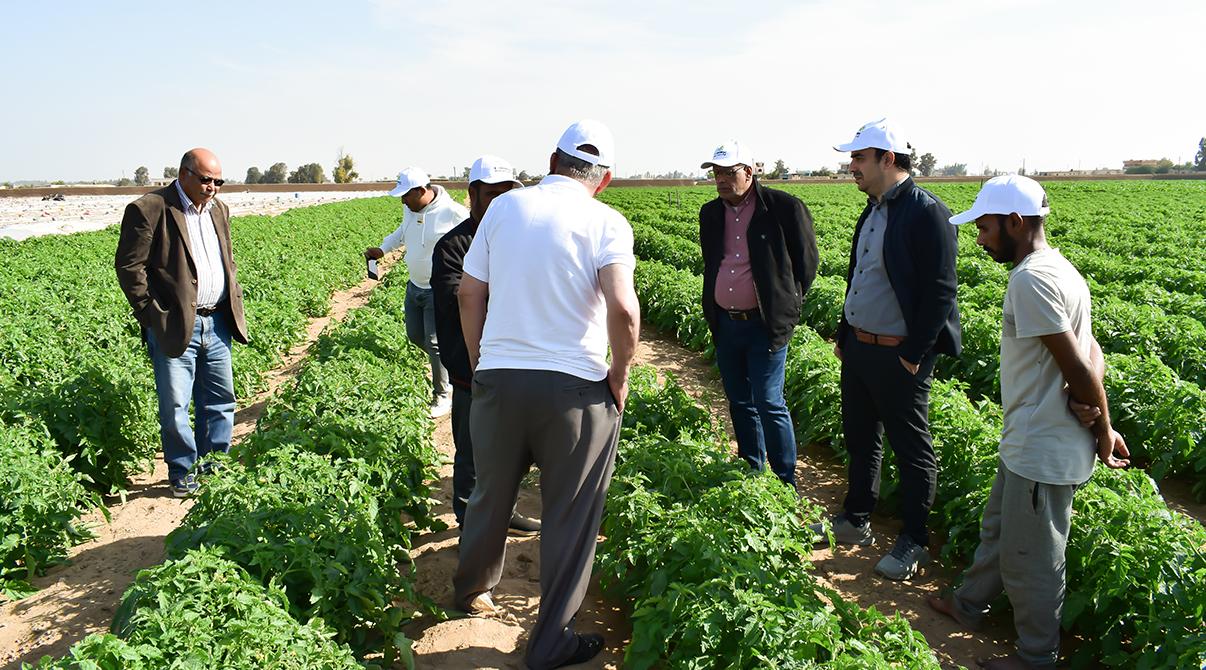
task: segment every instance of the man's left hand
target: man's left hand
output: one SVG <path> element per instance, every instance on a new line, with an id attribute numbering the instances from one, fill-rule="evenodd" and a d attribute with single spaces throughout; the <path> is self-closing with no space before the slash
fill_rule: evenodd
<path id="1" fill-rule="evenodd" d="M 918 371 L 920 366 L 916 363 L 912 363 L 908 361 L 902 357 L 898 357 L 902 366 L 912 375 L 916 375 Z"/>

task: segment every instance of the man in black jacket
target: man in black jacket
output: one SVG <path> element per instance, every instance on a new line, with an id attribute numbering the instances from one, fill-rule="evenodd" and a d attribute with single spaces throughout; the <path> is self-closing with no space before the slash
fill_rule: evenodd
<path id="1" fill-rule="evenodd" d="M 729 403 L 740 456 L 755 469 L 763 469 L 769 461 L 772 471 L 786 484 L 794 488 L 796 457 L 794 429 L 783 394 L 787 345 L 799 320 L 803 298 L 816 275 L 818 253 L 810 212 L 800 200 L 781 191 L 764 188 L 753 175 L 753 159 L 739 142 L 729 141 L 715 150 L 712 159 L 700 165 L 713 171 L 719 197 L 700 209 L 700 242 L 704 265 L 703 311 L 715 343 L 717 363 Z"/>
<path id="2" fill-rule="evenodd" d="M 514 176 L 514 170 L 505 160 L 486 154 L 475 161 L 470 171 L 470 216 L 442 237 L 434 248 L 431 282 L 436 316 L 437 340 L 441 343 L 439 355 L 453 389 L 451 416 L 453 438 L 455 447 L 453 470 L 453 510 L 459 527 L 463 525 L 466 508 L 476 480 L 470 429 L 473 373 L 463 335 L 457 296 L 463 272 L 463 261 L 479 225 L 494 198 L 522 185 Z M 540 530 L 540 522 L 513 512 L 510 528 L 518 534 L 534 534 Z"/>
<path id="3" fill-rule="evenodd" d="M 910 177 L 910 147 L 883 119 L 863 126 L 851 142 L 834 148 L 851 153 L 851 170 L 859 189 L 868 195 L 868 202 L 856 226 L 847 277 L 846 298 L 834 352 L 842 361 L 841 381 L 843 424 L 849 456 L 849 485 L 843 512 L 830 519 L 837 542 L 865 545 L 873 544 L 869 519 L 878 498 L 883 434 L 886 430 L 900 472 L 900 507 L 904 525 L 893 549 L 875 566 L 875 572 L 894 580 L 910 579 L 929 559 L 927 518 L 935 496 L 937 466 L 928 424 L 929 394 L 936 354 L 959 355 L 961 347 L 955 266 L 957 239 L 947 206 L 934 195 L 918 187 Z"/>

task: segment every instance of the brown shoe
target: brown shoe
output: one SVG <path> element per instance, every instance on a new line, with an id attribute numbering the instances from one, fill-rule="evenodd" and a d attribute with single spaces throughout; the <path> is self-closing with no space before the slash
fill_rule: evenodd
<path id="1" fill-rule="evenodd" d="M 970 624 L 960 619 L 953 601 L 953 596 L 936 597 L 932 596 L 927 598 L 927 602 L 931 609 L 953 620 L 965 629 L 974 632 L 978 632 L 982 626 L 980 623 Z"/>
<path id="2" fill-rule="evenodd" d="M 1032 664 L 1014 654 L 1006 656 L 995 657 L 990 659 L 977 659 L 977 665 L 988 670 L 1042 670 L 1056 667 L 1053 665 L 1040 666 Z"/>

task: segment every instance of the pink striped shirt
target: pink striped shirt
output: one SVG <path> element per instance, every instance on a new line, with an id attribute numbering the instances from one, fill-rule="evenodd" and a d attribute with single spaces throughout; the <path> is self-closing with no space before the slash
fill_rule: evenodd
<path id="1" fill-rule="evenodd" d="M 720 264 L 714 295 L 715 301 L 722 310 L 750 310 L 758 307 L 757 299 L 749 259 L 747 234 L 750 220 L 754 211 L 754 189 L 750 188 L 743 201 L 734 207 L 725 202 L 723 257 Z"/>

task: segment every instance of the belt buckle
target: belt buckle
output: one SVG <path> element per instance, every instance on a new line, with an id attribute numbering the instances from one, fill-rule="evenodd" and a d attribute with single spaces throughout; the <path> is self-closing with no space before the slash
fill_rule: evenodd
<path id="1" fill-rule="evenodd" d="M 737 321 L 744 321 L 749 320 L 748 313 L 740 310 L 727 310 L 730 319 Z"/>

